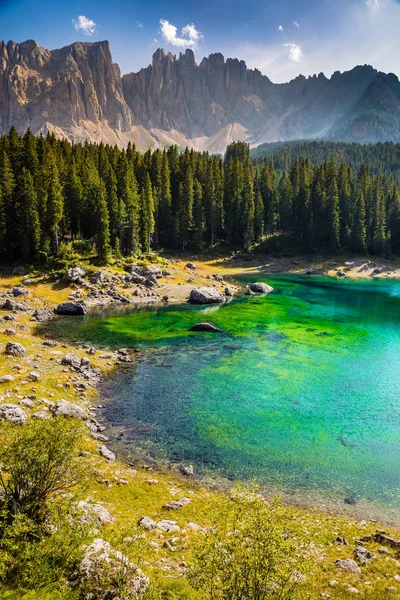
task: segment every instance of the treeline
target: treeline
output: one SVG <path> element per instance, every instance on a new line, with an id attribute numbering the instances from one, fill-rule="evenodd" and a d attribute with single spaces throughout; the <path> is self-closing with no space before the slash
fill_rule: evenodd
<path id="1" fill-rule="evenodd" d="M 391 142 L 371 144 L 365 144 L 342 142 L 306 140 L 298 140 L 298 141 L 266 143 L 251 150 L 251 157 L 257 162 L 263 162 L 267 157 L 272 160 L 276 170 L 288 170 L 295 160 L 300 161 L 304 158 L 308 158 L 314 165 L 333 159 L 338 166 L 342 161 L 348 163 L 354 171 L 358 171 L 362 165 L 366 163 L 370 165 L 371 175 L 381 174 L 392 175 L 395 179 L 400 179 L 400 144 Z"/>
<path id="2" fill-rule="evenodd" d="M 100 260 L 105 261 L 111 256 L 128 256 L 153 249 L 201 250 L 221 242 L 237 249 L 262 248 L 269 234 L 290 233 L 305 250 L 328 249 L 333 252 L 345 249 L 360 253 L 372 252 L 378 254 L 400 251 L 400 205 L 399 186 L 392 176 L 371 175 L 369 166 L 363 163 L 355 174 L 349 164 L 332 159 L 313 165 L 309 159 L 296 160 L 282 168 L 276 168 L 272 159 L 252 162 L 248 145 L 240 142 L 229 145 L 224 157 L 189 150 L 179 151 L 177 146 L 141 153 L 131 144 L 124 150 L 101 144 L 73 144 L 66 140 L 57 140 L 53 134 L 36 137 L 29 131 L 22 137 L 14 129 L 0 139 L 0 257 L 4 259 L 49 260 L 58 254 L 61 244 L 69 241 L 91 240 Z"/>

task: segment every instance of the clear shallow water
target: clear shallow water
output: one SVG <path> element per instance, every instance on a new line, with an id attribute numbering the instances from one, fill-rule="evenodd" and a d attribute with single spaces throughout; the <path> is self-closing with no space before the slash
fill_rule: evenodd
<path id="1" fill-rule="evenodd" d="M 125 447 L 143 449 L 152 456 L 191 463 L 231 479 L 251 478 L 294 494 L 325 494 L 333 498 L 354 497 L 358 502 L 377 503 L 400 509 L 400 283 L 375 281 L 357 282 L 287 276 L 261 277 L 255 279 L 271 283 L 276 291 L 269 296 L 237 298 L 223 306 L 203 309 L 189 306 L 152 308 L 74 319 L 59 319 L 50 326 L 53 334 L 83 342 L 106 346 L 141 346 L 143 350 L 140 361 L 131 368 L 123 369 L 103 386 L 103 395 L 107 400 L 104 418 L 121 430 Z M 207 319 L 223 329 L 223 334 L 189 333 L 189 326 Z"/>

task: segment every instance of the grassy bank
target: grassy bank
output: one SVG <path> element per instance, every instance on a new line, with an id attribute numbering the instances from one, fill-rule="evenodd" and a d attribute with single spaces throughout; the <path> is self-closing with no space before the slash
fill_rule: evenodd
<path id="1" fill-rule="evenodd" d="M 224 527 L 224 508 L 229 499 L 226 494 L 206 488 L 192 478 L 175 471 L 153 470 L 144 465 L 134 468 L 119 461 L 111 462 L 99 454 L 99 447 L 105 442 L 92 436 L 85 429 L 83 433 L 85 476 L 73 490 L 74 498 L 104 506 L 114 519 L 112 523 L 100 526 L 97 532 L 88 534 L 88 542 L 95 537 L 101 537 L 138 564 L 153 584 L 154 598 L 182 598 L 192 599 L 208 597 L 193 588 L 187 576 L 188 569 L 194 562 L 195 550 L 205 542 L 208 528 Z M 31 280 L 22 287 L 28 290 L 27 296 L 16 297 L 14 301 L 28 304 L 29 311 L 1 311 L 0 332 L 0 377 L 6 377 L 0 385 L 1 404 L 17 404 L 29 416 L 40 411 L 50 413 L 51 403 L 64 400 L 82 407 L 89 415 L 99 402 L 95 378 L 87 378 L 62 360 L 70 352 L 80 359 L 89 359 L 92 368 L 106 377 L 119 367 L 120 359 L 118 352 L 72 346 L 63 342 L 47 345 L 48 340 L 37 334 L 37 321 L 32 321 L 32 310 L 53 307 L 79 292 L 90 303 L 89 290 L 58 280 L 50 281 L 46 275 L 33 272 L 22 275 L 4 275 L 0 280 L 1 294 L 11 295 L 13 288 L 21 286 L 22 281 Z M 400 582 L 393 578 L 400 575 L 399 550 L 371 541 L 363 544 L 375 556 L 358 572 L 343 571 L 334 564 L 337 559 L 352 558 L 357 541 L 381 528 L 377 523 L 367 521 L 360 523 L 341 517 L 286 505 L 278 513 L 281 524 L 300 553 L 308 557 L 305 586 L 301 597 L 346 599 L 356 597 L 377 600 L 400 597 Z M 344 265 L 343 258 L 317 261 L 306 259 L 275 259 L 260 257 L 253 261 L 202 257 L 198 260 L 190 257 L 197 269 L 186 267 L 189 257 L 181 257 L 162 262 L 166 274 L 159 279 L 155 291 L 158 296 L 134 296 L 137 286 L 124 287 L 122 268 L 105 269 L 114 278 L 116 291 L 133 301 L 158 301 L 166 294 L 173 302 L 185 301 L 191 288 L 200 285 L 214 285 L 224 290 L 225 284 L 213 275 L 232 276 L 242 272 L 271 272 L 321 270 L 333 275 L 342 270 L 350 277 L 398 277 L 398 265 L 352 260 L 353 265 Z M 76 591 L 66 588 L 61 578 L 45 590 L 37 586 L 31 590 L 4 584 L 0 588 L 0 598 L 15 600 L 22 598 L 39 600 L 63 598 L 79 598 Z M 176 521 L 176 530 L 167 532 L 157 527 L 149 531 L 138 526 L 138 520 L 146 515 L 157 523 L 166 519 Z M 10 341 L 22 344 L 27 353 L 19 356 L 7 356 L 3 351 Z M 190 500 L 178 511 L 163 508 L 165 504 L 182 498 Z M 400 532 L 392 527 L 388 533 L 395 538 L 400 537 Z M 333 542 L 338 537 L 345 538 L 348 544 Z"/>

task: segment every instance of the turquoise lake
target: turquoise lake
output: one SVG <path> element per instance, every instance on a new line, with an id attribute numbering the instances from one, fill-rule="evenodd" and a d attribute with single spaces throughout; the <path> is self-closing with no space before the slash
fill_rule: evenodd
<path id="1" fill-rule="evenodd" d="M 400 510 L 400 283 L 392 281 L 341 281 L 322 277 L 258 276 L 242 277 L 239 282 L 264 281 L 274 286 L 274 294 L 257 297 L 241 296 L 219 307 L 168 306 L 143 308 L 79 318 L 57 319 L 49 326 L 53 335 L 105 347 L 137 347 L 141 349 L 138 361 L 132 366 L 120 369 L 116 375 L 102 385 L 104 408 L 101 416 L 128 456 L 137 454 L 171 462 L 192 463 L 201 473 L 218 475 L 229 480 L 257 479 L 261 484 L 289 495 L 307 497 L 320 505 L 324 498 L 339 504 L 347 497 L 361 506 L 379 506 L 381 511 Z M 187 330 L 200 321 L 210 321 L 223 330 L 221 334 L 192 333 Z"/>

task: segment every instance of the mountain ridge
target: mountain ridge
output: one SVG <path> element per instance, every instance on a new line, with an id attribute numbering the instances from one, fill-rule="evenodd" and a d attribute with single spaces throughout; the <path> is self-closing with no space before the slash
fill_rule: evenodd
<path id="1" fill-rule="evenodd" d="M 337 71 L 329 78 L 322 73 L 307 77 L 301 75 L 286 83 L 275 84 L 257 69 L 249 69 L 244 61 L 214 53 L 196 63 L 193 51 L 189 49 L 176 55 L 159 48 L 153 55 L 152 63 L 136 72 L 122 75 L 118 65 L 113 62 L 108 42 L 77 42 L 56 50 L 46 50 L 32 39 L 18 44 L 12 41 L 0 43 L 0 134 L 7 132 L 13 125 L 22 134 L 28 127 L 35 133 L 54 131 L 57 136 L 76 141 L 90 140 L 126 146 L 130 140 L 142 149 L 173 144 L 222 153 L 229 142 L 239 139 L 255 146 L 261 143 L 299 139 L 326 139 L 363 142 L 400 141 L 400 84 L 396 75 L 379 72 L 369 65 L 357 66 L 343 74 Z"/>

